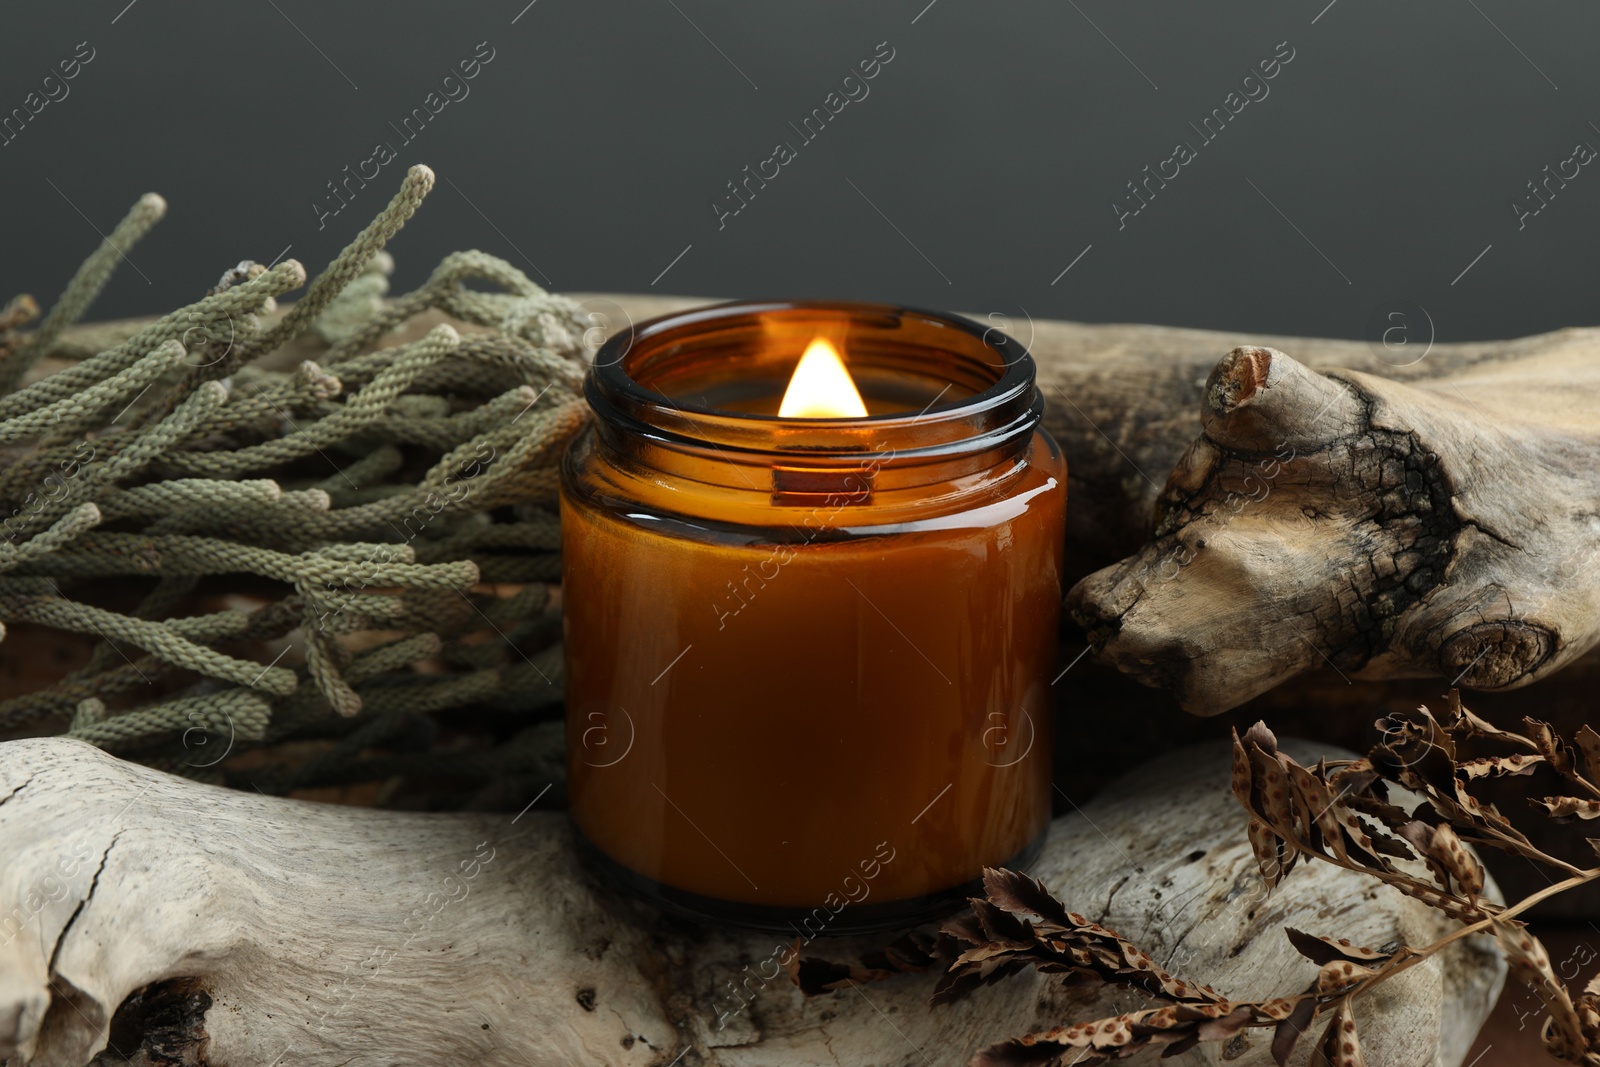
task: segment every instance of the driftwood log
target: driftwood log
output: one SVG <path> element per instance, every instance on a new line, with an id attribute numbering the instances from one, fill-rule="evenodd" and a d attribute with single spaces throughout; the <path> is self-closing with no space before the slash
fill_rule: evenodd
<path id="1" fill-rule="evenodd" d="M 1119 669 L 1144 683 L 1170 689 L 1191 712 L 1216 714 L 1322 663 L 1363 678 L 1438 676 L 1469 689 L 1518 687 L 1566 666 L 1600 640 L 1600 583 L 1594 582 L 1595 539 L 1600 523 L 1600 367 L 1591 348 L 1520 358 L 1410 385 L 1352 371 L 1315 372 L 1271 347 L 1238 347 L 1209 376 L 1203 400 L 1204 430 L 1179 461 L 1158 501 L 1154 539 L 1133 557 L 1081 580 L 1068 598 L 1072 612 Z"/>
<path id="2" fill-rule="evenodd" d="M 533 810 L 520 816 L 406 814 L 275 799 L 202 785 L 117 760 L 79 741 L 35 738 L 0 745 L 0 899 L 6 908 L 0 954 L 0 1059 L 44 1065 L 99 1063 L 245 1065 L 379 1063 L 522 1065 L 960 1065 L 974 1049 L 1033 1029 L 1137 1008 L 1137 996 L 1063 988 L 1059 978 L 1027 972 L 942 1009 L 928 1006 L 934 974 L 909 974 L 809 997 L 763 966 L 789 939 L 685 928 L 591 884 L 575 863 L 562 816 Z M 1163 965 L 1244 997 L 1300 990 L 1317 974 L 1281 933 L 1286 924 L 1371 944 L 1426 944 L 1449 930 L 1440 915 L 1391 889 L 1321 863 L 1298 869 L 1267 896 L 1229 791 L 1227 746 L 1215 744 L 1149 764 L 1082 811 L 1056 820 L 1035 871 L 1054 892 L 1151 951 Z M 1482 938 L 1465 940 L 1374 991 L 1358 1010 L 1368 1062 L 1404 1067 L 1457 1067 L 1499 991 L 1505 967 Z M 849 962 L 882 939 L 816 939 L 801 953 Z M 1226 1050 L 1238 1067 L 1270 1065 L 1269 1033 L 1248 1033 Z M 1212 1064 L 1218 1050 L 1204 1046 L 1166 1062 Z"/>

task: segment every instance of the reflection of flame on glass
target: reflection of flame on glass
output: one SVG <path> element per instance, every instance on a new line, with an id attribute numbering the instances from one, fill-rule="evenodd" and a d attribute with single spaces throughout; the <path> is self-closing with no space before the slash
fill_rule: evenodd
<path id="1" fill-rule="evenodd" d="M 867 412 L 861 397 L 836 348 L 824 338 L 818 337 L 809 344 L 794 372 L 780 405 L 779 417 L 808 418 L 866 417 Z"/>

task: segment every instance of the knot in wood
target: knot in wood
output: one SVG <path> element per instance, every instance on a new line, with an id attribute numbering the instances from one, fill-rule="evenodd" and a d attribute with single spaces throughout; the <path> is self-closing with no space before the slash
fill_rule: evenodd
<path id="1" fill-rule="evenodd" d="M 1206 387 L 1206 402 L 1215 413 L 1225 415 L 1251 402 L 1259 390 L 1265 386 L 1270 372 L 1274 353 L 1272 349 L 1255 346 L 1241 346 L 1232 350 L 1213 370 Z"/>
<path id="2" fill-rule="evenodd" d="M 1556 636 L 1544 627 L 1516 620 L 1494 620 L 1474 625 L 1458 632 L 1445 641 L 1440 648 L 1440 667 L 1445 675 L 1457 679 L 1454 683 L 1477 689 L 1496 689 L 1511 685 L 1535 670 L 1549 658 L 1556 646 Z"/>

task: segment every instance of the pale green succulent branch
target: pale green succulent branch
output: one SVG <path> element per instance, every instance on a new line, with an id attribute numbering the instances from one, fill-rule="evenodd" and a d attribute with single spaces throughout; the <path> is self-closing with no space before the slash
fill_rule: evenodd
<path id="1" fill-rule="evenodd" d="M 0 730 L 12 734 L 58 723 L 70 735 L 171 770 L 213 780 L 245 781 L 227 762 L 254 748 L 297 755 L 253 765 L 247 781 L 270 791 L 423 775 L 460 783 L 455 800 L 487 804 L 520 776 L 554 774 L 549 717 L 563 696 L 558 620 L 549 584 L 560 577 L 556 471 L 565 446 L 585 425 L 583 323 L 576 303 L 545 291 L 504 260 L 476 250 L 449 255 L 417 291 L 385 300 L 392 261 L 384 247 L 424 201 L 435 176 L 417 165 L 385 209 L 283 313 L 275 300 L 307 282 L 300 263 L 238 264 L 210 293 L 102 349 L 85 351 L 65 339 L 129 249 L 165 212 L 160 197 L 145 195 L 80 269 L 36 330 L 20 331 L 39 311 L 25 295 L 0 309 L 0 640 L 24 627 L 76 634 L 88 654 L 80 666 L 0 705 Z M 326 351 L 285 371 L 273 353 L 318 340 Z M 412 341 L 393 337 L 424 313 L 447 319 Z M 42 360 L 67 365 L 24 385 Z"/>

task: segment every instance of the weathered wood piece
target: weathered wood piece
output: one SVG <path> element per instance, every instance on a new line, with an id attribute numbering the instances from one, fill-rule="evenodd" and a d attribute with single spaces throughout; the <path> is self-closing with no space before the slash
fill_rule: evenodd
<path id="1" fill-rule="evenodd" d="M 1600 584 L 1593 580 L 1600 524 L 1600 364 L 1528 359 L 1412 385 L 1351 371 L 1314 372 L 1274 348 L 1237 347 L 1211 374 L 1204 398 L 1204 431 L 1178 462 L 1158 503 L 1154 537 L 1135 556 L 1080 580 L 1067 600 L 1074 617 L 1103 645 L 1101 654 L 1134 679 L 1171 689 L 1189 711 L 1222 712 L 1324 661 L 1350 675 L 1374 678 L 1440 676 L 1469 689 L 1500 689 L 1524 684 L 1564 667 L 1600 641 Z"/>
<path id="2" fill-rule="evenodd" d="M 684 928 L 590 884 L 575 863 L 562 817 L 533 810 L 521 816 L 403 814 L 275 799 L 197 784 L 114 759 L 78 741 L 42 738 L 0 744 L 0 1059 L 38 1064 L 133 1063 L 244 1065 L 373 1062 L 497 1065 L 958 1064 L 979 1047 L 1029 1030 L 1136 1007 L 1137 995 L 1061 989 L 1058 980 L 1029 972 L 949 1007 L 929 1008 L 933 974 L 907 975 L 807 999 L 768 963 L 791 939 Z M 1397 892 L 1324 864 L 1300 867 L 1268 898 L 1262 887 L 1229 789 L 1226 745 L 1182 752 L 1141 769 L 1082 811 L 1056 820 L 1036 872 L 1058 896 L 1151 950 L 1166 967 L 1244 997 L 1303 988 L 1316 973 L 1281 933 L 1285 924 L 1377 945 L 1394 939 L 1422 946 L 1446 932 L 1446 920 Z M 1505 969 L 1481 940 L 1470 939 L 1379 988 L 1357 1008 L 1369 1062 L 1420 1067 L 1456 1067 L 1498 993 Z M 845 961 L 883 941 L 817 939 L 803 953 Z M 1271 1063 L 1264 1032 L 1228 1050 L 1239 1067 Z M 1203 1047 L 1170 1062 L 1213 1063 L 1216 1049 Z"/>

